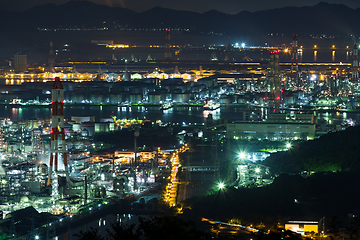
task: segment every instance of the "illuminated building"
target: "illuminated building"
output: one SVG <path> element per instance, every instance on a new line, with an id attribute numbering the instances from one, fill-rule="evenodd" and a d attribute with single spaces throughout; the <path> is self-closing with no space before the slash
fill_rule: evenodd
<path id="1" fill-rule="evenodd" d="M 285 225 L 285 230 L 289 230 L 300 234 L 303 235 L 309 233 L 314 232 L 315 234 L 319 232 L 319 222 L 315 221 L 288 221 Z"/>
<path id="2" fill-rule="evenodd" d="M 245 121 L 241 121 L 228 123 L 226 127 L 227 131 L 228 138 L 251 139 L 266 139 L 274 141 L 291 140 L 313 140 L 315 137 L 315 132 L 316 128 L 315 119 L 313 114 L 293 114 L 269 114 L 268 121 L 250 121 L 252 122 Z"/>

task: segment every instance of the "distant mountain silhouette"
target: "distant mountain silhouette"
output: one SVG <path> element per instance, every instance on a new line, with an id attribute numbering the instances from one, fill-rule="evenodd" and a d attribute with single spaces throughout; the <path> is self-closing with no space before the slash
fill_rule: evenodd
<path id="1" fill-rule="evenodd" d="M 358 23 L 360 20 L 360 9 L 352 9 L 341 4 L 320 3 L 314 6 L 308 7 L 288 7 L 255 12 L 244 11 L 235 15 L 231 15 L 212 10 L 201 14 L 188 11 L 180 11 L 158 7 L 155 7 L 145 12 L 139 13 L 123 8 L 113 8 L 103 5 L 97 5 L 93 3 L 85 1 L 71 1 L 61 5 L 48 4 L 40 6 L 37 6 L 22 13 L 3 11 L 0 10 L 0 21 L 6 24 L 2 27 L 2 31 L 22 31 L 26 30 L 33 31 L 39 28 L 62 28 L 67 27 L 90 28 L 99 28 L 118 29 L 125 26 L 129 29 L 138 28 L 142 29 L 157 28 L 184 28 L 199 32 L 213 32 L 231 34 L 281 33 L 290 34 L 294 33 L 303 34 L 358 34 L 360 31 L 360 27 Z"/>

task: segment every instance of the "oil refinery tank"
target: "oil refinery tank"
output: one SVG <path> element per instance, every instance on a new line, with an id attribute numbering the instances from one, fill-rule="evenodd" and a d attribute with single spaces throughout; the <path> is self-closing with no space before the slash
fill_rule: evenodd
<path id="1" fill-rule="evenodd" d="M 143 99 L 143 95 L 141 94 L 130 94 L 129 99 L 131 103 L 135 104 L 140 103 Z"/>
<path id="2" fill-rule="evenodd" d="M 104 101 L 104 94 L 96 94 L 92 93 L 91 95 L 90 93 L 89 100 L 90 101 L 93 103 L 100 104 L 98 103 L 103 103 Z"/>
<path id="3" fill-rule="evenodd" d="M 171 94 L 171 98 L 174 102 L 179 103 L 185 103 L 189 102 L 189 100 L 193 99 L 193 95 L 195 94 L 188 92 L 186 93 L 173 93 Z"/>
<path id="4" fill-rule="evenodd" d="M 229 104 L 234 102 L 233 98 L 234 99 L 235 98 L 231 95 L 229 96 L 221 96 L 220 100 L 218 101 L 222 104 Z"/>
<path id="5" fill-rule="evenodd" d="M 165 101 L 166 99 L 166 93 L 165 93 L 152 92 L 148 93 L 148 102 L 151 103 L 155 104 L 159 104 L 160 101 Z"/>
<path id="6" fill-rule="evenodd" d="M 109 97 L 109 101 L 110 103 L 115 104 L 120 103 L 124 101 L 123 99 L 123 95 L 121 94 L 111 94 Z"/>

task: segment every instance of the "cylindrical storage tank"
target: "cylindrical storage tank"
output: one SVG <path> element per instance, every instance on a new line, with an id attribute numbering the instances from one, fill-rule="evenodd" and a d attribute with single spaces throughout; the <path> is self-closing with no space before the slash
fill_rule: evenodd
<path id="1" fill-rule="evenodd" d="M 238 96 L 236 102 L 240 104 L 245 104 L 248 100 L 246 97 L 242 96 Z M 260 98 L 257 100 L 261 105 L 262 102 L 262 98 Z"/>
<path id="2" fill-rule="evenodd" d="M 151 103 L 155 104 L 159 104 L 159 103 L 161 100 L 161 94 L 153 93 L 148 93 L 148 102 Z"/>
<path id="3" fill-rule="evenodd" d="M 90 94 L 90 96 L 89 100 L 93 103 L 100 104 L 98 103 L 103 103 L 104 101 L 104 95 L 102 94 Z"/>
<path id="4" fill-rule="evenodd" d="M 109 102 L 113 104 L 121 103 L 122 101 L 122 95 L 115 95 L 113 94 L 109 96 Z"/>
<path id="5" fill-rule="evenodd" d="M 229 96 L 227 97 L 221 97 L 219 101 L 221 104 L 228 104 L 233 103 L 231 101 L 231 97 Z"/>
<path id="6" fill-rule="evenodd" d="M 191 100 L 193 95 L 192 93 L 172 93 L 171 96 L 172 100 L 177 103 L 185 103 L 189 102 L 190 98 Z"/>
<path id="7" fill-rule="evenodd" d="M 141 102 L 143 99 L 143 95 L 141 94 L 132 94 L 128 97 L 130 97 L 130 101 L 132 104 L 136 104 L 141 103 Z"/>

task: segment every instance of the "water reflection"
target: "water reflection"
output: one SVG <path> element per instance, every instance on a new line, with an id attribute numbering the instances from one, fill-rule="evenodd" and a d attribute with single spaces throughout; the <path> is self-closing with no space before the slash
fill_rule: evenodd
<path id="1" fill-rule="evenodd" d="M 219 107 L 218 109 L 214 110 L 210 111 L 212 110 L 204 110 L 203 113 L 203 117 L 205 118 L 205 122 L 209 117 L 209 119 L 218 120 L 221 118 L 220 109 Z"/>
<path id="2" fill-rule="evenodd" d="M 12 116 L 11 120 L 16 121 L 18 120 L 19 116 L 19 109 L 17 108 L 12 108 Z"/>
<path id="3" fill-rule="evenodd" d="M 317 51 L 315 49 L 314 54 L 314 60 L 316 63 L 317 59 Z"/>
<path id="4" fill-rule="evenodd" d="M 168 108 L 170 109 L 162 110 L 164 114 L 169 114 L 173 113 L 173 108 Z"/>
<path id="5" fill-rule="evenodd" d="M 229 122 L 243 120 L 243 112 L 249 109 L 242 107 L 227 107 L 223 106 L 215 111 L 203 111 L 202 107 L 181 108 L 175 107 L 172 109 L 161 111 L 158 106 L 139 107 L 137 106 L 129 107 L 107 106 L 103 106 L 101 111 L 99 107 L 92 108 L 86 105 L 84 106 L 65 106 L 64 113 L 66 119 L 70 119 L 73 116 L 95 116 L 98 122 L 101 118 L 107 118 L 111 116 L 115 116 L 120 119 L 126 118 L 129 119 L 147 119 L 153 121 L 160 119 L 164 122 L 178 123 L 183 121 L 187 123 L 206 123 L 208 117 L 211 113 L 212 120 L 215 121 L 221 119 L 228 119 Z M 9 118 L 14 121 L 18 121 L 36 118 L 44 119 L 51 118 L 51 108 L 47 107 L 22 107 L 10 106 L 0 105 L 0 118 Z M 337 124 L 341 124 L 345 119 L 350 118 L 359 122 L 360 118 L 360 114 L 339 112 L 340 114 L 333 112 L 320 112 L 316 115 L 319 120 L 325 118 L 328 120 L 332 119 Z M 261 108 L 261 114 L 265 117 L 267 109 L 265 108 Z"/>
<path id="6" fill-rule="evenodd" d="M 332 61 L 335 61 L 335 51 L 336 50 L 332 51 Z"/>

